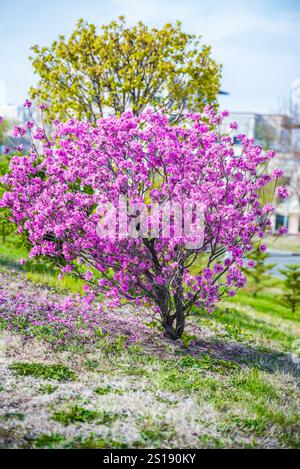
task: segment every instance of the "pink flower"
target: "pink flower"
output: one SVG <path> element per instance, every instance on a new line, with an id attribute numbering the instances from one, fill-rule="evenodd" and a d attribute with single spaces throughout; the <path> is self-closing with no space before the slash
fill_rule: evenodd
<path id="1" fill-rule="evenodd" d="M 228 293 L 229 296 L 232 297 L 236 296 L 236 291 L 234 290 L 229 290 Z"/>
<path id="2" fill-rule="evenodd" d="M 27 260 L 23 258 L 22 259 L 21 258 L 19 262 L 21 265 L 25 265 L 27 261 Z"/>
<path id="3" fill-rule="evenodd" d="M 288 230 L 285 226 L 281 226 L 278 231 L 279 235 L 284 235 L 288 233 Z"/>
<path id="4" fill-rule="evenodd" d="M 287 190 L 285 186 L 279 186 L 277 190 L 277 194 L 280 199 L 284 199 L 288 198 L 289 195 Z"/>
<path id="5" fill-rule="evenodd" d="M 264 205 L 262 209 L 262 211 L 264 214 L 269 213 L 274 211 L 274 208 L 272 204 L 271 204 L 268 203 Z"/>
<path id="6" fill-rule="evenodd" d="M 272 175 L 274 178 L 278 178 L 282 177 L 283 173 L 284 172 L 280 169 L 278 168 L 274 170 L 272 174 Z"/>
<path id="7" fill-rule="evenodd" d="M 23 105 L 25 107 L 29 109 L 32 107 L 32 102 L 30 100 L 26 99 Z"/>
<path id="8" fill-rule="evenodd" d="M 219 116 L 211 106 L 206 106 L 202 114 L 190 114 L 187 122 L 171 126 L 167 115 L 149 110 L 136 117 L 129 112 L 100 119 L 95 125 L 73 119 L 53 122 L 51 135 L 47 137 L 44 129 L 34 127 L 29 123 L 17 127 L 16 136 L 23 136 L 28 130 L 39 145 L 32 145 L 27 154 L 14 154 L 10 162 L 10 171 L 0 179 L 6 186 L 0 204 L 8 211 L 19 232 L 26 231 L 32 245 L 29 258 L 41 256 L 61 261 L 62 273 L 81 274 L 86 282 L 82 289 L 87 293 L 82 300 L 82 321 L 86 321 L 95 299 L 100 292 L 114 308 L 124 301 L 154 307 L 164 324 L 169 310 L 174 316 L 174 305 L 182 304 L 188 308 L 193 305 L 213 311 L 225 287 L 233 297 L 236 290 L 245 286 L 247 279 L 243 272 L 243 261 L 254 247 L 253 239 L 267 236 L 273 204 L 262 205 L 259 196 L 261 188 L 278 178 L 278 172 L 261 174 L 262 165 L 272 154 L 255 145 L 254 140 L 244 135 L 238 136 L 243 146 L 243 154 L 239 156 L 235 154 L 228 132 L 220 135 L 218 124 L 228 115 L 226 110 Z M 190 230 L 198 226 L 196 213 L 200 206 L 204 230 Z M 205 253 L 203 266 L 193 265 L 200 253 Z M 119 213 L 120 199 L 125 196 L 125 209 Z M 191 213 L 189 220 L 182 220 L 179 215 L 180 209 L 183 214 Z M 171 210 L 163 217 L 160 202 Z M 157 206 L 157 215 L 154 219 L 147 215 Z M 286 195 L 286 188 L 278 188 L 281 198 Z M 237 124 L 232 122 L 229 127 L 236 131 Z M 154 232 L 147 237 L 147 227 Z M 87 265 L 93 266 L 93 271 L 87 271 Z"/>
<path id="9" fill-rule="evenodd" d="M 19 126 L 15 126 L 13 130 L 13 136 L 16 137 L 21 137 L 25 135 L 27 131 L 26 128 L 23 127 L 18 125 Z"/>
<path id="10" fill-rule="evenodd" d="M 238 127 L 238 126 L 237 122 L 233 121 L 231 122 L 230 122 L 229 126 L 232 130 L 236 130 Z"/>
<path id="11" fill-rule="evenodd" d="M 94 274 L 90 271 L 89 271 L 85 273 L 84 278 L 87 282 L 88 281 L 92 279 L 93 275 Z"/>

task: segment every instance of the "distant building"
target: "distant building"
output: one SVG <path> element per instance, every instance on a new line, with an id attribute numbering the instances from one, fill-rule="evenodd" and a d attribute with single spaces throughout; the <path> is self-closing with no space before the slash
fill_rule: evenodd
<path id="1" fill-rule="evenodd" d="M 293 118 L 289 116 L 280 114 L 261 114 L 245 112 L 233 112 L 230 116 L 230 120 L 236 121 L 239 127 L 236 134 L 243 133 L 252 138 L 254 138 L 256 143 L 266 149 L 272 149 L 276 151 L 276 157 L 270 163 L 270 170 L 279 167 L 284 171 L 284 183 L 290 187 L 290 197 L 278 206 L 272 221 L 274 232 L 281 226 L 285 226 L 288 230 L 289 234 L 300 234 L 300 124 Z M 239 142 L 235 136 L 235 142 L 238 149 Z"/>

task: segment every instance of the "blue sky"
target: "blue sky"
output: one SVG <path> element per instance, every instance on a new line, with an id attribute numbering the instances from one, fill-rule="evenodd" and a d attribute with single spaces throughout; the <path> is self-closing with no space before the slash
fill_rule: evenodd
<path id="1" fill-rule="evenodd" d="M 185 31 L 202 35 L 203 42 L 211 44 L 214 58 L 223 65 L 222 88 L 231 94 L 222 98 L 221 105 L 235 111 L 276 112 L 281 108 L 284 100 L 288 98 L 292 80 L 300 77 L 300 0 L 128 0 L 30 0 L 0 0 L 0 78 L 5 80 L 7 87 L 7 98 L 10 103 L 20 104 L 26 98 L 28 88 L 36 81 L 29 60 L 30 46 L 36 43 L 40 45 L 49 45 L 60 34 L 70 34 L 77 20 L 82 17 L 99 25 L 106 23 L 122 14 L 126 16 L 128 23 L 132 24 L 141 19 L 151 26 L 160 26 L 169 21 L 181 20 Z"/>

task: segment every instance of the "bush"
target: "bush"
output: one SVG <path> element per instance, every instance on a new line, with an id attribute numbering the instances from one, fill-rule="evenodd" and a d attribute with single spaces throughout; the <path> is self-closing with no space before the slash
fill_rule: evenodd
<path id="1" fill-rule="evenodd" d="M 283 296 L 283 302 L 293 311 L 291 312 L 296 312 L 297 306 L 300 305 L 300 266 L 296 264 L 297 265 L 286 265 L 286 269 L 281 269 L 280 272 L 284 275 L 285 279 L 284 283 L 287 291 Z"/>
<path id="2" fill-rule="evenodd" d="M 248 256 L 248 266 L 245 270 L 246 275 L 253 281 L 251 287 L 252 292 L 254 297 L 264 288 L 264 284 L 269 278 L 268 274 L 277 264 L 266 264 L 265 261 L 270 257 L 268 253 L 265 252 L 265 245 L 259 244 Z"/>
<path id="3" fill-rule="evenodd" d="M 1 202 L 2 207 L 9 209 L 20 233 L 25 233 L 32 245 L 30 256 L 52 259 L 60 268 L 63 274 L 72 273 L 85 280 L 86 302 L 91 302 L 99 292 L 111 299 L 108 307 L 120 305 L 122 300 L 152 305 L 167 335 L 174 339 L 182 336 L 186 317 L 194 305 L 212 311 L 222 295 L 235 295 L 237 289 L 245 285 L 246 277 L 242 271 L 244 255 L 252 251 L 254 239 L 263 238 L 270 225 L 269 216 L 273 209 L 269 203 L 261 207 L 258 193 L 267 184 L 278 177 L 278 171 L 270 175 L 262 173 L 262 165 L 266 166 L 274 155 L 273 151 L 265 152 L 245 136 L 238 136 L 242 143 L 242 154 L 235 156 L 230 128 L 223 136 L 217 129 L 228 111 L 218 116 L 208 105 L 202 115 L 188 115 L 181 126 L 170 125 L 167 116 L 149 111 L 137 118 L 127 111 L 120 118 L 110 117 L 100 119 L 95 128 L 92 124 L 71 120 L 66 123 L 53 122 L 53 133 L 51 137 L 46 136 L 44 129 L 36 128 L 30 122 L 15 130 L 22 136 L 30 129 L 35 144 L 28 155 L 11 157 L 10 173 L 2 178 L 6 191 Z M 284 188 L 279 188 L 280 197 L 287 197 Z M 236 129 L 236 124 L 231 122 L 230 127 Z M 43 147 L 41 154 L 36 150 Z"/>

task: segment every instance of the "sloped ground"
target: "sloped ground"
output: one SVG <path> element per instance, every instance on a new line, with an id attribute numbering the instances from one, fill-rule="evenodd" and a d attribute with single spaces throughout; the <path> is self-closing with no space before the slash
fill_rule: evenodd
<path id="1" fill-rule="evenodd" d="M 182 342 L 174 344 L 164 339 L 147 317 L 146 311 L 131 311 L 126 306 L 108 318 L 97 315 L 95 310 L 83 320 L 75 304 L 60 312 L 56 305 L 66 301 L 56 291 L 35 285 L 27 281 L 24 273 L 2 269 L 0 276 L 0 317 L 1 324 L 0 347 L 0 447 L 20 448 L 143 447 L 149 448 L 256 447 L 271 448 L 300 446 L 300 404 L 298 350 L 300 331 L 299 315 L 293 315 L 276 303 L 271 295 L 263 294 L 253 301 L 242 295 L 210 316 L 203 313 L 191 321 Z"/>

